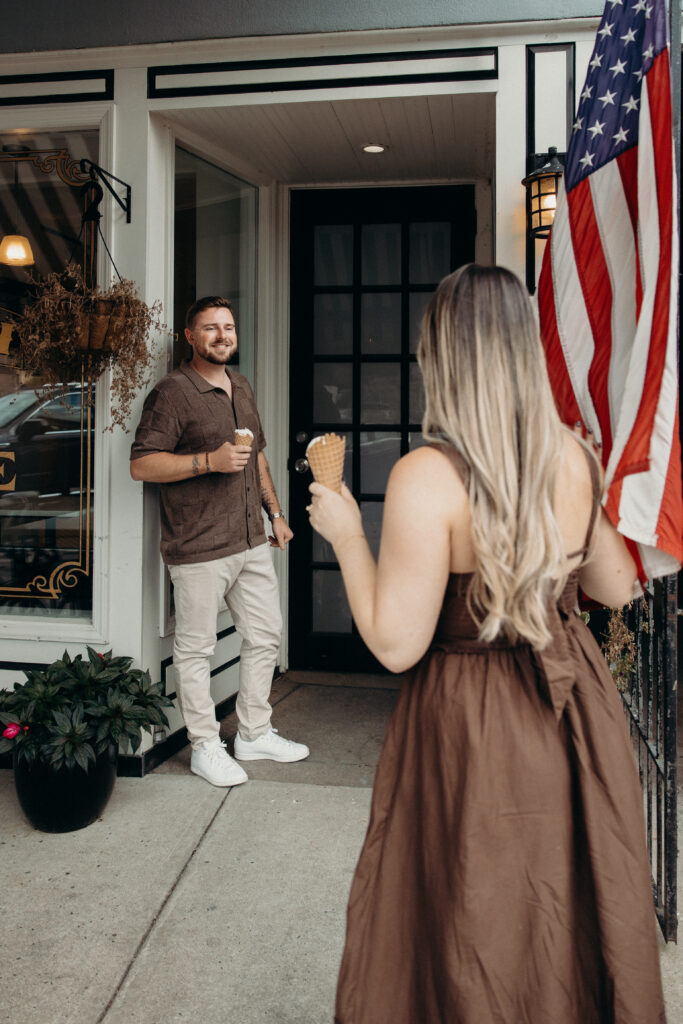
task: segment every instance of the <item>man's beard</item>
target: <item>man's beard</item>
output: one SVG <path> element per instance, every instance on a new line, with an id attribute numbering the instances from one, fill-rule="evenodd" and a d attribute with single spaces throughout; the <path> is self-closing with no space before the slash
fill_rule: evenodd
<path id="1" fill-rule="evenodd" d="M 229 365 L 234 359 L 236 362 L 238 351 L 237 346 L 232 352 L 222 357 L 215 355 L 211 349 L 208 350 L 206 354 L 204 354 L 202 358 L 206 361 L 216 365 Z"/>

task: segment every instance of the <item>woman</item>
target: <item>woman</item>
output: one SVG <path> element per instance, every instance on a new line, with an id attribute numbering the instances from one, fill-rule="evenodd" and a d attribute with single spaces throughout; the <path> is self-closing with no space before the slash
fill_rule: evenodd
<path id="1" fill-rule="evenodd" d="M 376 565 L 363 532 L 359 510 L 347 488 L 340 495 L 313 483 L 310 523 L 335 547 L 356 624 L 366 644 L 386 667 L 398 673 L 415 666 L 402 689 L 389 725 L 375 781 L 370 824 L 352 886 L 335 1021 L 345 1024 L 660 1024 L 664 1015 L 640 791 L 620 700 L 602 655 L 576 610 L 577 585 L 601 603 L 618 607 L 631 599 L 637 570 L 622 539 L 599 508 L 600 471 L 592 455 L 557 419 L 530 301 L 519 279 L 503 269 L 469 265 L 442 281 L 425 315 L 418 355 L 427 394 L 423 433 L 434 442 L 405 455 L 393 469 L 387 488 L 380 555 Z"/>

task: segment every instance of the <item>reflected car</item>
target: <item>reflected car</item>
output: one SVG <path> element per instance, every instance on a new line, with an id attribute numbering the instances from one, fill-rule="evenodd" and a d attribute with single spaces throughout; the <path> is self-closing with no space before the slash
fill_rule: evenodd
<path id="1" fill-rule="evenodd" d="M 27 389 L 0 396 L 0 492 L 32 492 L 41 496 L 77 494 L 81 488 L 81 466 L 85 464 L 82 451 L 81 420 L 82 393 L 80 385 L 72 385 L 65 393 L 57 397 L 47 395 L 39 389 Z"/>

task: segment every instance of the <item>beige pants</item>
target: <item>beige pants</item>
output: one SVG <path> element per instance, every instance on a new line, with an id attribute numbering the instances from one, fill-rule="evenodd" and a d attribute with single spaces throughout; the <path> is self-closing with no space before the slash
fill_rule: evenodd
<path id="1" fill-rule="evenodd" d="M 242 640 L 240 652 L 240 678 L 236 709 L 241 737 L 250 740 L 268 731 L 272 709 L 268 701 L 279 647 L 282 625 L 278 587 L 268 543 L 240 553 L 212 561 L 168 567 L 175 591 L 176 626 L 173 655 L 178 700 L 192 746 L 196 747 L 218 736 L 219 728 L 210 689 L 210 659 L 215 650 L 218 614 L 227 604 Z"/>

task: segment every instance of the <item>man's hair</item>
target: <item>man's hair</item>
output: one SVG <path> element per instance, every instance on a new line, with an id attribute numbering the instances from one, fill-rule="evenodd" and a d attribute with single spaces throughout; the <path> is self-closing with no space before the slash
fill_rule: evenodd
<path id="1" fill-rule="evenodd" d="M 207 296 L 196 300 L 187 311 L 185 321 L 185 326 L 191 330 L 197 316 L 206 309 L 217 307 L 226 309 L 232 312 L 232 304 L 230 300 L 220 296 Z"/>

